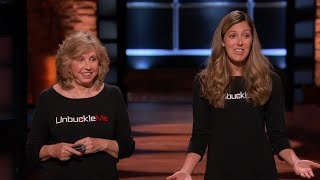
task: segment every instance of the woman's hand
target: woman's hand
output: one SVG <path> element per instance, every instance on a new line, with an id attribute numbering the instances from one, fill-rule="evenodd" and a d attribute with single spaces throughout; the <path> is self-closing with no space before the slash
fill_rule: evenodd
<path id="1" fill-rule="evenodd" d="M 104 151 L 107 147 L 108 144 L 106 140 L 104 139 L 98 138 L 86 137 L 84 138 L 79 140 L 74 143 L 74 145 L 78 144 L 82 144 L 85 145 L 86 149 L 84 153 L 85 154 L 95 153 L 100 151 Z"/>
<path id="2" fill-rule="evenodd" d="M 86 137 L 84 138 L 79 140 L 74 143 L 74 145 L 78 144 L 82 144 L 86 146 L 86 150 L 85 150 L 84 154 L 89 154 L 93 153 L 100 152 L 100 151 L 108 153 L 110 155 L 115 158 L 118 158 L 119 148 L 118 143 L 114 140 L 99 138 Z"/>
<path id="3" fill-rule="evenodd" d="M 308 160 L 297 160 L 293 165 L 293 169 L 296 174 L 302 177 L 310 179 L 310 178 L 314 177 L 313 168 L 320 168 L 320 164 L 318 163 L 313 162 Z"/>
<path id="4" fill-rule="evenodd" d="M 74 144 L 64 143 L 56 143 L 58 144 L 53 144 L 48 146 L 48 149 L 50 156 L 56 158 L 62 161 L 66 161 L 69 160 L 72 155 L 76 155 L 80 156 L 83 154 L 75 150 L 71 147 Z"/>
<path id="5" fill-rule="evenodd" d="M 177 172 L 170 176 L 165 179 L 167 180 L 192 180 L 191 175 L 185 172 L 181 171 L 177 171 Z"/>

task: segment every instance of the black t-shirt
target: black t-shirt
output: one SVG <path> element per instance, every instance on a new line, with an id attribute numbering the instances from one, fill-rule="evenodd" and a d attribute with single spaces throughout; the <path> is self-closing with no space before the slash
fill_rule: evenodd
<path id="1" fill-rule="evenodd" d="M 212 180 L 232 180 L 236 179 L 243 180 L 278 180 L 276 168 L 273 156 L 273 151 L 277 153 L 286 148 L 291 148 L 287 136 L 284 117 L 284 103 L 282 91 L 281 79 L 276 74 L 272 74 L 272 92 L 270 97 L 264 106 L 254 106 L 246 100 L 249 96 L 244 89 L 244 79 L 240 76 L 233 79 L 230 86 L 230 90 L 225 97 L 225 108 L 222 109 L 214 108 L 207 103 L 209 102 L 200 96 L 200 85 L 199 78 L 195 78 L 193 89 L 193 113 L 194 119 L 192 136 L 188 148 L 188 152 L 193 152 L 198 154 L 202 157 L 208 145 L 207 163 L 206 168 L 205 179 Z"/>
<path id="2" fill-rule="evenodd" d="M 27 145 L 27 150 L 28 156 L 32 159 L 34 163 L 40 163 L 41 179 L 96 179 L 94 180 L 118 179 L 116 164 L 118 160 L 107 153 L 101 152 L 80 156 L 73 156 L 69 161 L 63 161 L 53 158 L 43 162 L 39 162 L 39 153 L 40 149 L 43 145 L 60 143 L 60 142 L 73 143 L 85 137 L 90 137 L 116 140 L 119 146 L 119 159 L 129 157 L 133 152 L 135 147 L 135 143 L 131 135 L 131 130 L 127 110 L 121 92 L 116 86 L 105 84 L 103 90 L 95 96 L 90 98 L 74 99 L 67 98 L 58 93 L 51 87 L 43 91 L 40 95 L 33 117 L 30 134 Z"/>

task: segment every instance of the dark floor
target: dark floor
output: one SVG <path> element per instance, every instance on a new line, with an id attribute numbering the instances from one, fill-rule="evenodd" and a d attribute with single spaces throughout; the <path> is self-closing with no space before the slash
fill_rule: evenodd
<path id="1" fill-rule="evenodd" d="M 120 172 L 120 179 L 129 180 L 142 180 L 146 179 L 151 180 L 165 179 L 165 177 L 178 170 L 184 161 L 185 151 L 187 147 L 190 136 L 192 125 L 192 111 L 190 103 L 129 103 L 129 111 L 132 123 L 132 127 L 136 142 L 136 152 L 132 157 L 123 160 L 118 163 L 118 167 Z M 311 105 L 295 106 L 293 111 L 286 114 L 286 117 L 290 140 L 298 156 L 303 159 L 309 159 L 320 162 L 320 142 L 319 144 L 320 134 L 320 107 Z M 280 180 L 296 180 L 301 179 L 292 172 L 292 168 L 284 162 L 279 161 L 275 156 Z M 205 159 L 197 167 L 194 172 L 193 179 L 203 179 L 205 167 Z M 320 170 L 316 170 L 315 173 L 317 177 L 312 179 L 320 179 Z"/>

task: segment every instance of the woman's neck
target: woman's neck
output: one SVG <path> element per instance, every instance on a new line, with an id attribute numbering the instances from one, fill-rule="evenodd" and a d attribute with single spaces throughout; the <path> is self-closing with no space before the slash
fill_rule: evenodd
<path id="1" fill-rule="evenodd" d="M 244 67 L 244 65 L 242 64 L 234 64 L 231 62 L 229 62 L 232 72 L 232 76 L 242 76 L 242 70 Z"/>
<path id="2" fill-rule="evenodd" d="M 75 98 L 83 98 L 90 97 L 93 95 L 91 95 L 94 89 L 93 86 L 89 87 L 78 86 L 74 86 L 74 88 L 67 91 Z"/>
<path id="3" fill-rule="evenodd" d="M 53 87 L 57 90 L 55 91 L 59 92 L 62 95 L 68 98 L 74 99 L 89 98 L 94 96 L 98 94 L 102 89 L 104 85 L 102 84 L 101 86 L 97 87 L 93 85 L 91 86 L 82 86 L 77 84 L 73 84 L 74 88 L 66 90 L 64 89 L 62 89 L 61 85 L 57 84 L 58 85 Z"/>
<path id="4" fill-rule="evenodd" d="M 242 76 L 242 68 L 236 67 L 237 68 L 232 68 L 232 75 L 235 76 Z"/>

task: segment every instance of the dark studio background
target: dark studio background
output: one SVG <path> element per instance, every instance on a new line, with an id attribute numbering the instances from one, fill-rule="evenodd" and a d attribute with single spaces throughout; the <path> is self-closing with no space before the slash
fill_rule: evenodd
<path id="1" fill-rule="evenodd" d="M 177 103 L 190 104 L 192 83 L 194 76 L 206 65 L 210 50 L 210 45 L 215 28 L 222 17 L 229 12 L 236 9 L 245 11 L 254 19 L 262 46 L 263 52 L 270 60 L 283 80 L 286 99 L 286 106 L 288 113 L 295 112 L 295 107 L 318 107 L 320 103 L 319 93 L 320 77 L 318 50 L 319 46 L 317 22 L 319 17 L 317 11 L 318 3 L 314 0 L 227 0 L 223 1 L 207 0 L 66 0 L 0 0 L 0 75 L 1 81 L 0 96 L 0 133 L 1 137 L 0 152 L 0 179 L 25 179 L 30 176 L 24 164 L 24 146 L 32 119 L 32 112 L 40 92 L 55 82 L 55 70 L 54 63 L 56 50 L 65 36 L 76 30 L 88 30 L 96 34 L 101 40 L 107 49 L 112 62 L 106 82 L 119 86 L 128 105 L 130 113 L 137 103 L 153 103 Z M 320 125 L 313 125 L 306 122 L 298 124 L 304 132 L 319 136 Z M 133 126 L 139 122 L 132 122 Z"/>

